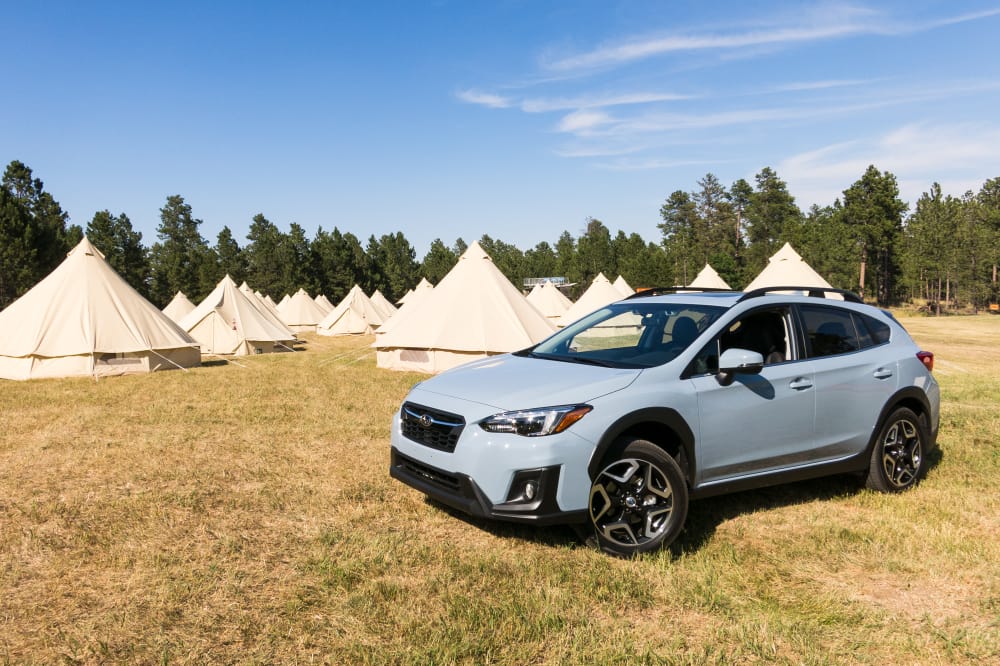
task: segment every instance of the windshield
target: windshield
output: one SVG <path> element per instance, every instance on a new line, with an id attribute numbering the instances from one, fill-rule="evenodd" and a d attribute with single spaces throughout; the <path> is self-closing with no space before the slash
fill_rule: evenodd
<path id="1" fill-rule="evenodd" d="M 625 368 L 647 368 L 667 363 L 683 352 L 726 309 L 715 306 L 645 302 L 637 299 L 609 305 L 572 324 L 526 352 L 533 356 L 556 360 Z"/>

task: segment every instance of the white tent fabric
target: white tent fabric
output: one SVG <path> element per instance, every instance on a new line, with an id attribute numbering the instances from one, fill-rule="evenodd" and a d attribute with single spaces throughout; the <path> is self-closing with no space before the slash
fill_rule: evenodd
<path id="1" fill-rule="evenodd" d="M 55 270 L 0 313 L 0 378 L 21 380 L 48 377 L 119 375 L 198 365 L 201 361 L 197 343 L 173 321 L 137 292 L 111 268 L 97 248 L 85 236 Z"/>
<path id="2" fill-rule="evenodd" d="M 358 285 L 354 285 L 345 297 L 317 326 L 317 333 L 326 336 L 371 334 L 383 322 L 383 318 L 372 302 Z"/>
<path id="3" fill-rule="evenodd" d="M 412 310 L 409 303 L 391 321 L 399 320 L 390 332 L 376 335 L 377 363 L 378 367 L 435 373 L 478 358 L 528 347 L 551 334 L 555 329 L 504 276 L 477 242 L 473 242 L 448 274 Z"/>
<path id="4" fill-rule="evenodd" d="M 763 287 L 792 286 L 831 288 L 830 284 L 802 259 L 788 242 L 782 248 L 769 259 L 769 263 L 753 281 L 745 287 L 744 292 Z"/>
<path id="5" fill-rule="evenodd" d="M 554 323 L 572 306 L 572 301 L 563 294 L 552 282 L 547 280 L 536 285 L 525 298 L 547 318 Z"/>
<path id="6" fill-rule="evenodd" d="M 433 289 L 434 286 L 425 278 L 421 278 L 421 279 L 417 286 L 413 289 L 408 290 L 397 302 L 402 305 L 407 303 L 411 297 L 423 291 Z"/>
<path id="7" fill-rule="evenodd" d="M 333 303 L 323 294 L 318 294 L 314 299 L 315 303 L 328 315 L 335 307 Z"/>
<path id="8" fill-rule="evenodd" d="M 558 325 L 562 327 L 568 325 L 588 314 L 618 300 L 622 300 L 623 296 L 603 274 L 599 273 L 594 279 L 591 285 L 569 309 L 559 318 Z"/>
<path id="9" fill-rule="evenodd" d="M 227 275 L 221 280 L 213 291 L 190 313 L 181 321 L 181 326 L 199 341 L 205 354 L 238 355 L 288 351 L 295 338 L 294 333 L 281 323 L 275 321 L 237 287 L 234 281 Z"/>
<path id="10" fill-rule="evenodd" d="M 247 298 L 269 321 L 280 329 L 284 330 L 286 334 L 291 338 L 295 337 L 294 332 L 285 325 L 276 307 L 269 303 L 259 293 L 250 288 L 245 280 L 240 286 L 239 289 Z"/>
<path id="11" fill-rule="evenodd" d="M 179 322 L 185 316 L 195 308 L 195 306 L 182 291 L 178 291 L 168 305 L 163 308 L 162 312 L 175 322 Z"/>
<path id="12" fill-rule="evenodd" d="M 636 292 L 627 282 L 622 275 L 619 275 L 612 285 L 621 293 L 622 297 L 627 297 L 632 295 Z"/>
<path id="13" fill-rule="evenodd" d="M 383 321 L 384 322 L 394 315 L 398 310 L 377 288 L 370 298 L 372 303 L 381 316 Z"/>
<path id="14" fill-rule="evenodd" d="M 731 289 L 730 285 L 707 263 L 704 267 L 690 284 L 689 287 L 706 289 Z"/>
<path id="15" fill-rule="evenodd" d="M 376 332 L 377 335 L 381 336 L 393 330 L 398 321 L 405 321 L 409 315 L 408 313 L 419 308 L 421 303 L 434 291 L 433 287 L 409 291 L 407 301 L 400 307 L 388 318 L 383 320 L 382 324 Z"/>
<path id="16" fill-rule="evenodd" d="M 278 305 L 278 310 L 284 323 L 292 330 L 298 332 L 315 332 L 317 324 L 327 315 L 307 293 L 304 289 L 299 289 L 286 303 Z"/>
<path id="17" fill-rule="evenodd" d="M 415 292 L 414 289 L 408 289 L 404 295 L 397 300 L 397 303 L 400 307 L 406 304 L 407 301 L 412 297 Z"/>

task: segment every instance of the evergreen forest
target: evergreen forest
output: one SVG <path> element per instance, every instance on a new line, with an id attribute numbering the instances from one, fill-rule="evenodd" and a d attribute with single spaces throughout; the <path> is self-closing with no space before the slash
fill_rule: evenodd
<path id="1" fill-rule="evenodd" d="M 913 303 L 934 313 L 978 310 L 997 302 L 1000 253 L 1000 177 L 988 179 L 977 192 L 945 193 L 936 182 L 912 204 L 901 200 L 895 175 L 871 166 L 832 203 L 802 211 L 776 171 L 766 166 L 749 182 L 741 178 L 727 187 L 709 172 L 688 191 L 676 189 L 651 216 L 659 216 L 659 243 L 619 229 L 615 234 L 604 221 L 588 217 L 578 237 L 565 230 L 555 239 L 525 250 L 487 234 L 477 239 L 501 271 L 518 287 L 525 278 L 559 276 L 574 284 L 569 295 L 575 298 L 600 271 L 612 280 L 620 274 L 635 288 L 689 284 L 707 262 L 733 287 L 742 288 L 766 265 L 768 258 L 787 242 L 835 287 L 858 291 L 868 301 L 884 307 Z M 468 244 L 460 237 L 450 243 L 436 238 L 420 260 L 402 231 L 363 239 L 351 231 L 318 229 L 312 234 L 295 222 L 280 225 L 257 213 L 242 244 L 226 226 L 212 242 L 201 235 L 201 221 L 180 194 L 166 197 L 151 244 L 134 228 L 125 212 L 98 211 L 84 228 L 74 223 L 30 167 L 15 159 L 6 167 L 0 186 L 0 308 L 7 306 L 55 268 L 85 233 L 108 261 L 134 288 L 161 308 L 180 290 L 198 303 L 225 274 L 277 299 L 303 288 L 312 295 L 323 293 L 336 304 L 355 283 L 371 294 L 377 288 L 393 302 L 424 277 L 436 284 L 452 267 Z"/>

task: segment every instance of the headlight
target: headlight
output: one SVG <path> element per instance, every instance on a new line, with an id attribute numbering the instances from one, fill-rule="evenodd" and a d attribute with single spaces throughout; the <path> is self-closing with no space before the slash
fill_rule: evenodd
<path id="1" fill-rule="evenodd" d="M 480 422 L 480 427 L 489 432 L 498 433 L 510 433 L 526 436 L 542 436 L 562 432 L 579 420 L 593 408 L 588 405 L 566 405 L 561 406 L 506 412 L 496 414 Z"/>

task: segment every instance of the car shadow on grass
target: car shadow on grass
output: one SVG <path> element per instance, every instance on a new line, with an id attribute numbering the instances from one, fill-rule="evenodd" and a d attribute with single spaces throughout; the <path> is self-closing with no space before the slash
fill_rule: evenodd
<path id="1" fill-rule="evenodd" d="M 700 549 L 711 540 L 719 525 L 742 515 L 820 500 L 827 500 L 859 492 L 864 486 L 858 476 L 845 475 L 752 490 L 690 501 L 683 531 L 669 548 L 674 557 Z M 570 526 L 538 526 L 489 520 L 468 515 L 428 498 L 429 504 L 477 528 L 501 538 L 516 538 L 546 546 L 572 548 L 597 548 L 595 538 L 588 538 L 590 525 Z"/>
<path id="2" fill-rule="evenodd" d="M 818 501 L 827 501 L 864 492 L 864 474 L 858 473 L 837 475 L 744 491 L 690 501 L 684 529 L 668 550 L 674 558 L 696 551 L 710 542 L 721 524 L 746 514 L 776 509 Z M 426 497 L 427 503 L 470 525 L 501 538 L 516 538 L 548 547 L 597 549 L 596 539 L 587 537 L 587 526 L 538 526 L 489 520 L 468 515 Z M 935 449 L 927 455 L 925 474 L 932 472 L 942 459 L 941 449 Z"/>

